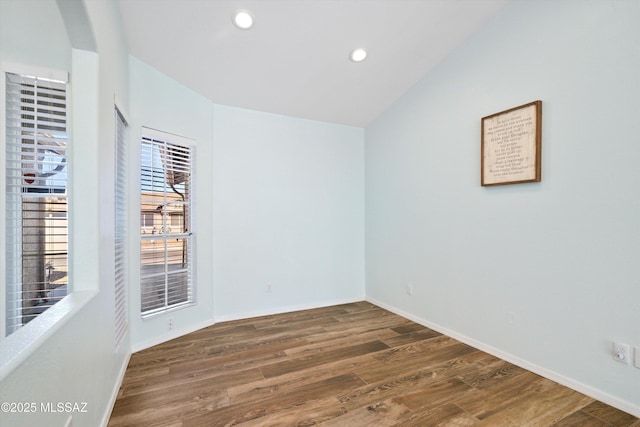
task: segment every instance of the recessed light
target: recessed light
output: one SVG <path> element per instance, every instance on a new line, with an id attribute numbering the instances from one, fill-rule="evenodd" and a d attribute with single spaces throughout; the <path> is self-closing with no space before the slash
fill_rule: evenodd
<path id="1" fill-rule="evenodd" d="M 351 61 L 356 62 L 360 62 L 364 60 L 366 58 L 367 54 L 366 50 L 363 48 L 358 48 L 354 50 L 350 53 L 350 57 Z"/>
<path id="2" fill-rule="evenodd" d="M 233 18 L 233 23 L 239 28 L 245 30 L 250 28 L 253 24 L 253 16 L 249 11 L 245 10 L 239 10 L 234 13 Z"/>

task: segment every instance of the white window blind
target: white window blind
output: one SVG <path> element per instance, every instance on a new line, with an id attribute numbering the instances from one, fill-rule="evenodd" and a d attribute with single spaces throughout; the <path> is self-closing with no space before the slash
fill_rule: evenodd
<path id="1" fill-rule="evenodd" d="M 144 317 L 176 307 L 193 303 L 194 299 L 192 281 L 193 247 L 193 236 L 191 228 L 192 188 L 192 162 L 194 147 L 184 139 L 155 131 L 150 135 L 143 136 L 141 143 L 141 206 L 140 210 L 141 220 L 141 312 Z"/>
<path id="2" fill-rule="evenodd" d="M 6 333 L 9 335 L 36 317 L 64 297 L 67 293 L 68 282 L 67 147 L 66 102 L 66 83 L 6 73 L 6 249 Z"/>
<path id="3" fill-rule="evenodd" d="M 126 122 L 119 110 L 115 107 L 115 231 L 115 339 L 116 349 L 120 346 L 128 330 L 128 302 L 127 295 L 128 271 L 127 267 L 128 261 L 127 238 L 127 165 Z"/>

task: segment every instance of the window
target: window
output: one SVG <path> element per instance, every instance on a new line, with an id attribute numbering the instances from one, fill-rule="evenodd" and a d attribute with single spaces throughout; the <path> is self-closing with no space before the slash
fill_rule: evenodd
<path id="1" fill-rule="evenodd" d="M 180 213 L 173 213 L 171 214 L 170 215 L 170 226 L 172 227 L 176 227 L 180 228 L 183 227 L 183 215 Z"/>
<path id="2" fill-rule="evenodd" d="M 13 333 L 63 298 L 68 293 L 68 235 L 67 172 L 66 84 L 62 82 L 7 73 L 6 78 L 6 305 L 6 335 Z"/>
<path id="3" fill-rule="evenodd" d="M 155 225 L 155 213 L 153 212 L 141 212 L 141 221 L 140 226 L 141 224 L 142 233 L 145 234 L 150 233 Z"/>
<path id="4" fill-rule="evenodd" d="M 193 236 L 191 226 L 192 190 L 192 161 L 194 148 L 191 142 L 183 138 L 143 128 L 143 135 L 141 143 L 141 184 L 140 191 L 141 205 L 140 209 L 141 215 L 140 249 L 141 257 L 141 313 L 146 316 L 191 303 L 194 299 L 192 290 Z M 173 218 L 180 215 L 180 221 Z"/>
<path id="5" fill-rule="evenodd" d="M 116 349 L 120 346 L 128 330 L 127 278 L 128 274 L 127 228 L 126 224 L 127 212 L 127 167 L 126 122 L 119 110 L 115 107 L 115 225 L 114 229 L 115 237 L 115 340 Z"/>

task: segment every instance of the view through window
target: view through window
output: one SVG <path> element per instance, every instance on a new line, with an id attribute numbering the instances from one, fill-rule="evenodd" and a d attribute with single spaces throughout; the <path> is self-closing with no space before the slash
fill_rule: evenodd
<path id="1" fill-rule="evenodd" d="M 6 335 L 10 334 L 35 318 L 64 297 L 68 291 L 68 226 L 67 181 L 68 165 L 67 158 L 66 83 L 8 73 L 6 77 L 6 235 Z"/>
<path id="2" fill-rule="evenodd" d="M 193 302 L 192 280 L 193 238 L 191 227 L 192 185 L 191 181 L 193 146 L 181 138 L 171 135 L 154 132 L 154 136 L 143 136 L 141 143 L 141 180 L 140 241 L 141 265 L 141 311 L 143 315 L 150 315 L 175 307 Z"/>

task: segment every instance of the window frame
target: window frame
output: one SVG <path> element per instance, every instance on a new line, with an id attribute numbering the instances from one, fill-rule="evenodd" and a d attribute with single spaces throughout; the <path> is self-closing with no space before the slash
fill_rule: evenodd
<path id="1" fill-rule="evenodd" d="M 188 158 L 188 181 L 184 183 L 188 188 L 188 199 L 183 202 L 188 207 L 187 220 L 184 224 L 186 231 L 177 232 L 171 228 L 171 214 L 167 208 L 166 195 L 169 191 L 165 180 L 163 207 L 160 214 L 155 215 L 154 224 L 160 215 L 162 223 L 154 226 L 155 232 L 150 233 L 140 225 L 139 240 L 140 258 L 140 276 L 139 285 L 140 303 L 138 308 L 141 318 L 145 319 L 183 308 L 190 307 L 196 304 L 195 268 L 196 251 L 194 223 L 193 219 L 195 194 L 194 187 L 196 142 L 188 138 L 150 128 L 142 127 L 139 143 L 139 153 L 140 157 L 138 167 L 140 183 L 139 192 L 139 216 L 153 212 L 149 206 L 145 206 L 145 199 L 143 192 L 144 180 L 144 172 L 143 163 L 145 156 L 144 151 L 144 145 L 159 143 L 178 147 L 178 151 L 184 150 L 189 153 Z M 153 274 L 145 274 L 143 262 L 143 245 L 150 242 L 161 242 L 165 245 L 163 269 L 165 290 L 164 296 L 165 304 L 159 307 L 144 309 L 146 298 L 149 292 L 145 292 L 144 280 L 151 278 Z M 168 281 L 169 277 L 180 272 L 176 270 L 169 270 L 168 255 L 168 240 L 183 239 L 183 256 L 186 251 L 187 258 L 183 260 L 186 272 L 187 296 L 186 300 L 175 303 L 169 303 L 171 292 Z M 151 200 L 147 199 L 146 204 L 150 205 Z"/>
<path id="2" fill-rule="evenodd" d="M 18 282 L 11 284 L 8 279 L 9 269 L 9 247 L 11 243 L 7 237 L 8 229 L 7 216 L 9 208 L 18 209 L 17 203 L 22 204 L 25 199 L 38 198 L 38 194 L 64 198 L 66 215 L 61 216 L 52 211 L 48 221 L 64 218 L 66 231 L 60 236 L 64 236 L 66 277 L 64 296 L 61 290 L 54 293 L 57 288 L 46 286 L 51 277 L 47 277 L 43 282 L 42 303 L 32 307 L 35 311 L 31 320 L 39 316 L 67 296 L 71 294 L 72 290 L 71 273 L 72 255 L 70 238 L 71 216 L 70 191 L 72 163 L 70 154 L 71 142 L 70 122 L 71 110 L 71 95 L 67 72 L 35 67 L 13 65 L 8 67 L 4 65 L 0 71 L 0 99 L 2 103 L 0 110 L 0 131 L 4 135 L 5 143 L 0 151 L 0 162 L 3 172 L 0 182 L 0 208 L 4 213 L 0 222 L 0 227 L 3 231 L 0 246 L 5 249 L 6 254 L 0 258 L 0 273 L 4 279 L 0 287 L 0 292 L 2 296 L 0 306 L 0 340 L 22 329 L 28 322 L 24 322 L 25 308 L 19 308 L 21 320 L 12 324 L 8 321 L 9 311 L 8 293 L 12 286 L 22 287 L 20 299 L 15 301 L 21 301 L 24 295 L 22 273 Z M 58 188 L 52 183 L 45 184 L 43 188 L 37 188 L 37 182 L 22 184 L 22 190 L 10 192 L 8 188 L 9 160 L 7 153 L 10 148 L 21 147 L 25 144 L 24 140 L 18 143 L 9 136 L 9 100 L 7 90 L 10 75 L 18 77 L 24 81 L 30 79 L 34 80 L 34 84 L 41 82 L 38 87 L 53 86 L 61 86 L 64 91 L 64 116 L 59 116 L 55 114 L 50 115 L 51 125 L 56 124 L 64 128 L 61 139 L 49 136 L 54 142 L 63 141 L 64 145 L 55 145 L 63 154 L 56 154 L 63 159 L 64 164 L 61 168 L 57 167 L 43 174 L 39 179 L 47 179 L 64 171 L 63 185 Z M 23 121 L 18 129 L 26 129 Z M 19 166 L 18 170 L 24 170 L 24 164 Z M 20 229 L 22 229 L 22 222 L 18 221 Z M 22 212 L 23 206 L 20 206 L 18 211 Z M 35 100 L 40 100 L 44 98 L 39 96 Z M 16 105 L 23 105 L 22 100 Z M 39 138 L 33 135 L 34 141 Z M 24 189 L 32 185 L 32 189 Z M 15 199 L 12 203 L 9 198 Z M 27 111 L 21 107 L 21 111 Z M 34 142 L 34 148 L 38 146 Z M 61 179 L 57 177 L 52 180 Z"/>

